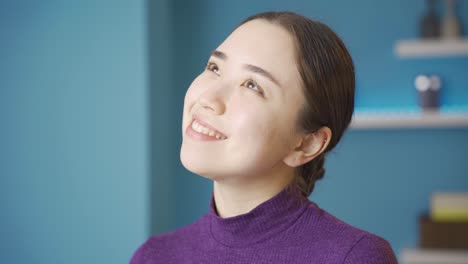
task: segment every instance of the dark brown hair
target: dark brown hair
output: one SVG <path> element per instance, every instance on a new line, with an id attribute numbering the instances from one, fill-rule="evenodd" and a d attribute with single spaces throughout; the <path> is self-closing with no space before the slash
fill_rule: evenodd
<path id="1" fill-rule="evenodd" d="M 254 15 L 243 21 L 239 26 L 254 19 L 262 19 L 280 26 L 288 31 L 295 38 L 296 50 L 296 58 L 299 71 L 302 78 L 303 90 L 306 102 L 298 117 L 297 124 L 299 130 L 308 133 L 314 132 L 326 125 L 332 132 L 331 140 L 325 151 L 309 162 L 295 169 L 295 183 L 299 188 L 304 196 L 308 197 L 313 191 L 316 181 L 323 178 L 325 171 L 324 167 L 325 155 L 336 146 L 351 121 L 354 109 L 355 77 L 353 61 L 342 40 L 326 25 L 292 12 L 267 12 Z"/>

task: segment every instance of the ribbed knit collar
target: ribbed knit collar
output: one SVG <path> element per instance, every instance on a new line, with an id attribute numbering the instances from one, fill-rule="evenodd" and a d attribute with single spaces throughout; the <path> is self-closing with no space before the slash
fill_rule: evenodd
<path id="1" fill-rule="evenodd" d="M 210 211 L 208 215 L 210 220 L 210 231 L 213 238 L 220 243 L 229 247 L 245 247 L 268 239 L 280 233 L 285 230 L 293 224 L 305 210 L 310 201 L 299 193 L 297 188 L 292 185 L 288 185 L 276 195 L 262 203 L 247 213 L 227 218 L 223 218 L 218 215 L 215 207 L 214 192 L 212 193 L 210 205 Z"/>

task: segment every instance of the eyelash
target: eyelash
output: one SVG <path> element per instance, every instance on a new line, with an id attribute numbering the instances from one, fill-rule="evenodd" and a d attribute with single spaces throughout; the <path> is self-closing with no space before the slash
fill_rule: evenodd
<path id="1" fill-rule="evenodd" d="M 247 79 L 243 84 L 248 84 L 243 86 L 249 87 L 252 83 L 256 88 L 257 86 L 257 90 L 253 90 L 263 95 L 263 91 L 261 87 L 255 81 L 251 79 Z M 218 66 L 214 63 L 212 62 L 208 62 L 206 66 L 206 68 L 207 70 L 212 72 L 218 75 L 219 75 L 219 70 Z M 215 68 L 217 69 L 212 69 Z M 251 89 L 253 88 L 248 88 Z"/>

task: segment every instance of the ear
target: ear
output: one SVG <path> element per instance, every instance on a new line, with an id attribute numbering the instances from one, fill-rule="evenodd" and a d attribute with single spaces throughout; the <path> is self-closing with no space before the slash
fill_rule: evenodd
<path id="1" fill-rule="evenodd" d="M 294 148 L 283 160 L 284 163 L 291 167 L 297 167 L 302 165 L 310 161 L 322 153 L 327 147 L 330 142 L 332 134 L 331 130 L 327 127 L 323 127 L 318 130 L 309 134 L 302 136 Z"/>

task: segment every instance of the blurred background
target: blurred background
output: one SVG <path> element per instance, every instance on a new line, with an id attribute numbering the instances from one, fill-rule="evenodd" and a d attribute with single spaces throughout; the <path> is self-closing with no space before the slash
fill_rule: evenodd
<path id="1" fill-rule="evenodd" d="M 339 145 L 328 157 L 325 176 L 309 198 L 343 221 L 381 236 L 388 240 L 399 257 L 405 248 L 417 247 L 420 243 L 419 216 L 430 213 L 431 195 L 435 192 L 468 192 L 468 59 L 464 37 L 448 46 L 433 46 L 414 41 L 422 38 L 422 22 L 429 12 L 424 0 L 358 1 L 333 0 L 299 1 L 193 1 L 169 0 L 21 1 L 0 1 L 0 254 L 3 263 L 127 263 L 133 253 L 148 237 L 192 223 L 208 211 L 213 182 L 186 171 L 179 160 L 183 98 L 192 80 L 202 71 L 210 52 L 224 40 L 235 26 L 248 16 L 262 11 L 279 10 L 294 11 L 327 24 L 343 39 L 355 61 L 357 84 L 355 121 Z M 421 91 L 415 88 L 415 78 L 421 74 L 440 78 L 438 107 L 431 106 L 432 114 L 421 115 Z M 468 1 L 459 0 L 455 8 L 462 35 L 468 28 Z M 441 22 L 445 16 L 446 6 L 438 2 L 435 7 Z"/>

